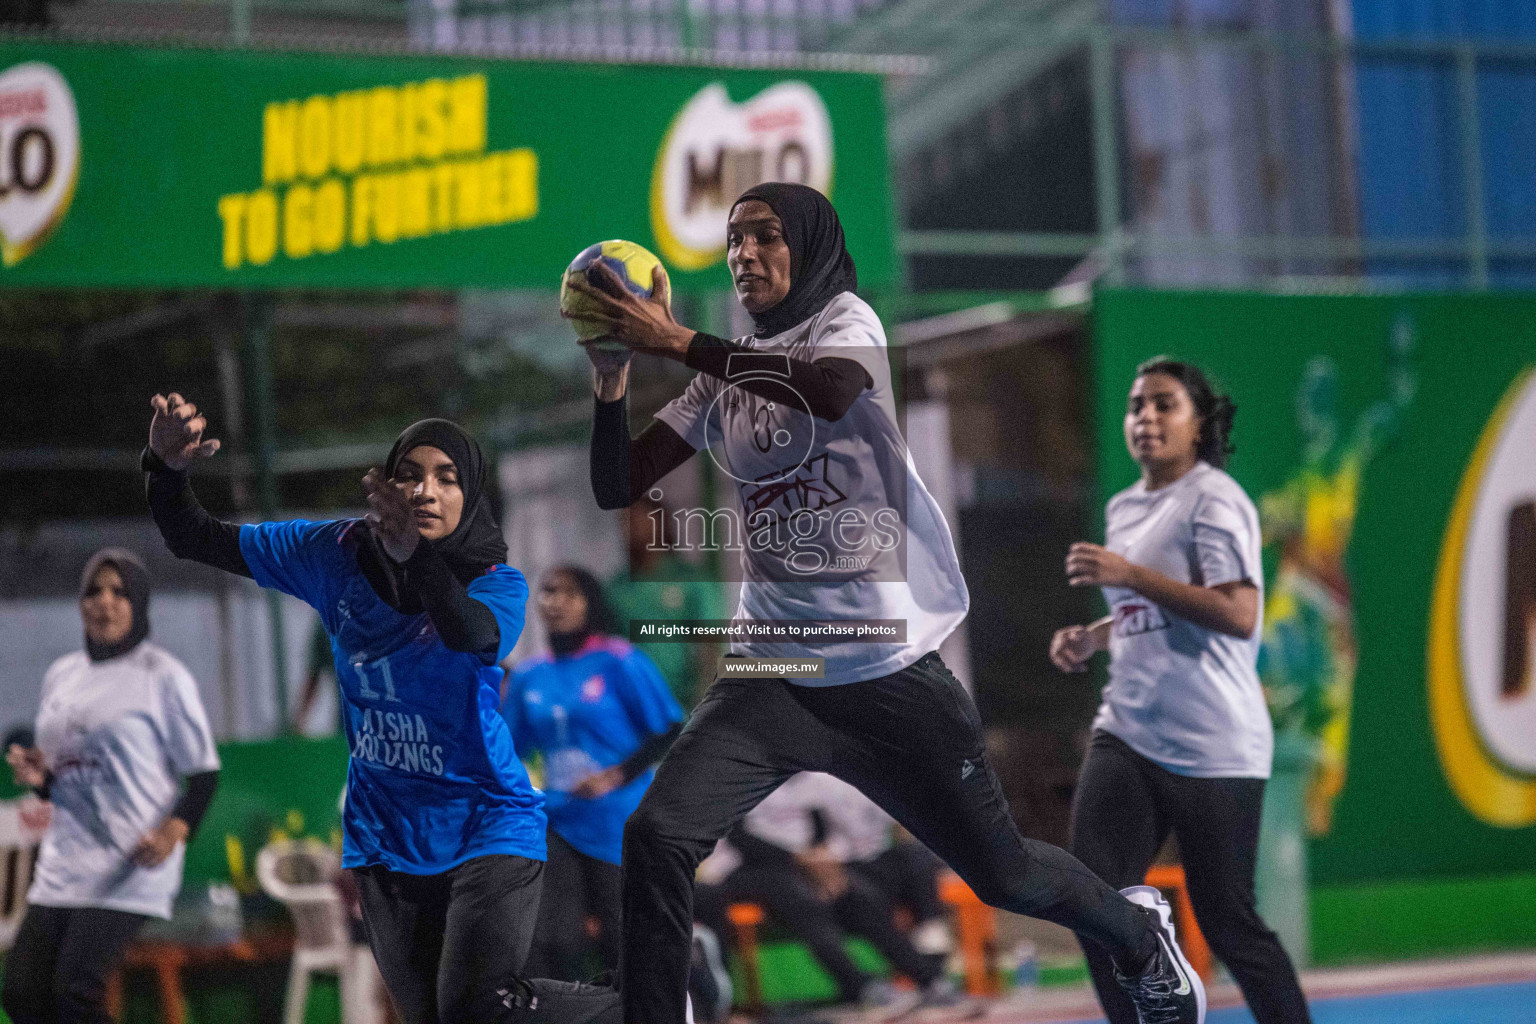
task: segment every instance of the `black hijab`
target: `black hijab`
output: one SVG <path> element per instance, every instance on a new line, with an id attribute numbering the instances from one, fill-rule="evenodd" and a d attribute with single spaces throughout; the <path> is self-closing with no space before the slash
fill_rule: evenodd
<path id="1" fill-rule="evenodd" d="M 149 576 L 142 562 L 131 552 L 122 548 L 105 548 L 92 555 L 83 571 L 80 586 L 80 597 L 82 602 L 93 585 L 94 577 L 103 566 L 110 566 L 116 570 L 121 578 L 132 608 L 132 625 L 124 638 L 112 644 L 99 644 L 86 635 L 85 648 L 91 661 L 98 662 L 118 657 L 132 650 L 148 636 L 150 626 L 147 612 L 150 594 Z"/>
<path id="2" fill-rule="evenodd" d="M 567 564 L 551 569 L 549 574 L 563 574 L 572 581 L 585 598 L 587 611 L 585 621 L 579 629 L 562 633 L 550 632 L 547 638 L 552 651 L 559 656 L 566 656 L 576 651 L 592 635 L 613 635 L 616 631 L 616 618 L 602 585 L 595 575 L 585 568 Z"/>
<path id="3" fill-rule="evenodd" d="M 782 222 L 785 240 L 790 252 L 790 288 L 784 299 L 767 311 L 752 314 L 756 337 L 768 337 L 781 333 L 814 316 L 836 295 L 857 288 L 856 270 L 851 255 L 847 252 L 843 229 L 835 209 L 825 196 L 810 186 L 792 183 L 770 182 L 753 187 L 742 194 L 732 208 L 750 200 L 758 200 L 769 206 Z"/>
<path id="4" fill-rule="evenodd" d="M 400 459 L 419 446 L 432 446 L 444 452 L 454 464 L 464 500 L 460 522 L 447 537 L 428 542 L 465 586 L 483 574 L 493 564 L 505 562 L 509 551 L 494 517 L 486 490 L 489 470 L 481 447 L 462 427 L 444 419 L 426 419 L 408 426 L 398 437 L 385 461 L 384 476 L 394 478 Z M 364 521 L 356 528 L 358 564 L 379 596 L 398 611 L 418 615 L 424 608 L 401 567 L 388 557 L 372 528 Z"/>

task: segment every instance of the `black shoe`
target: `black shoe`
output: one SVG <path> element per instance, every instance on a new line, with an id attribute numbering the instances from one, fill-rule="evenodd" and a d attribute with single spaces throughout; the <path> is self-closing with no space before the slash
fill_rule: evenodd
<path id="1" fill-rule="evenodd" d="M 1115 978 L 1135 1005 L 1141 1024 L 1204 1024 L 1206 1009 L 1206 994 L 1200 978 L 1192 968 L 1177 944 L 1170 907 L 1159 891 L 1151 886 L 1134 886 L 1121 890 L 1122 895 L 1151 912 L 1158 948 L 1141 977 L 1125 978 L 1116 969 Z"/>
<path id="2" fill-rule="evenodd" d="M 731 978 L 725 966 L 719 940 L 711 928 L 695 923 L 693 930 L 692 952 L 688 987 L 695 1021 L 699 1024 L 718 1024 L 729 1016 L 733 995 Z"/>

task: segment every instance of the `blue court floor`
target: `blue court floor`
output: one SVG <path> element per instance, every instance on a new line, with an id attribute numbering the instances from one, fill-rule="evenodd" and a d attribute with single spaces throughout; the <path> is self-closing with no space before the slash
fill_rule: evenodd
<path id="1" fill-rule="evenodd" d="M 1427 991 L 1340 997 L 1311 1001 L 1314 1024 L 1536 1024 L 1536 981 L 1457 988 L 1444 988 Z M 1208 1013 L 1207 1024 L 1253 1024 L 1253 1018 L 1245 1007 L 1212 1010 Z M 1102 1024 L 1102 1018 L 1090 1018 L 1077 1024 Z"/>

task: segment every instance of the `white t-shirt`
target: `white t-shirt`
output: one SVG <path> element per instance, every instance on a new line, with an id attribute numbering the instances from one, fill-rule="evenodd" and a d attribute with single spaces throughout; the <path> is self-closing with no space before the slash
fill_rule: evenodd
<path id="1" fill-rule="evenodd" d="M 179 844 L 170 856 L 152 869 L 135 865 L 129 857 L 144 834 L 161 823 L 178 802 L 182 777 L 218 769 L 219 761 L 204 709 L 190 673 L 175 657 L 149 642 L 143 642 L 123 656 L 95 663 L 82 650 L 56 660 L 45 676 L 36 728 L 37 742 L 54 777 L 51 788 L 52 818 L 41 847 L 28 902 L 42 906 L 106 908 L 168 919 L 181 880 L 185 846 Z"/>
<path id="2" fill-rule="evenodd" d="M 1225 635 L 1177 617 L 1134 591 L 1107 586 L 1103 591 L 1112 612 L 1109 681 L 1093 727 L 1116 735 L 1139 753 L 1174 773 L 1198 777 L 1269 777 L 1273 750 L 1273 732 L 1256 669 L 1262 621 L 1246 639 Z M 1226 473 L 1202 461 L 1176 482 L 1150 493 L 1141 481 L 1111 498 L 1106 510 L 1106 548 L 1178 582 L 1209 586 L 1245 580 L 1259 588 L 1259 606 L 1262 610 L 1261 536 L 1256 508 L 1241 487 Z"/>
<path id="3" fill-rule="evenodd" d="M 837 423 L 811 417 L 803 407 L 750 394 L 734 383 L 746 376 L 774 376 L 771 360 L 757 359 L 751 371 L 739 372 L 733 356 L 731 382 L 700 372 L 681 396 L 656 414 L 697 450 L 706 450 L 735 481 L 742 518 L 749 525 L 767 525 L 743 545 L 743 579 L 738 620 L 905 620 L 905 643 L 733 642 L 731 652 L 760 658 L 824 657 L 825 678 L 790 680 L 807 685 L 833 685 L 877 678 L 902 669 L 938 647 L 965 617 L 969 600 L 947 523 L 918 475 L 898 425 L 883 326 L 869 306 L 851 292 L 843 292 L 807 321 L 766 340 L 749 336 L 737 342 L 753 351 L 807 361 L 832 357 L 856 360 L 874 380 Z"/>

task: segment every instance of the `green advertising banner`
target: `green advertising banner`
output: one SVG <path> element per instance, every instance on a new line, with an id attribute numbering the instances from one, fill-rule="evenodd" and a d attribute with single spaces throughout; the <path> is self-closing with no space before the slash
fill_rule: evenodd
<path id="1" fill-rule="evenodd" d="M 1094 298 L 1099 452 L 1104 498 L 1137 478 L 1122 435 L 1125 398 L 1137 362 L 1164 352 L 1201 364 L 1238 405 L 1231 471 L 1260 508 L 1266 543 L 1265 643 L 1260 669 L 1278 726 L 1310 737 L 1316 758 L 1306 793 L 1313 883 L 1527 871 L 1536 863 L 1536 377 L 1536 299 L 1526 296 L 1297 297 L 1107 291 Z"/>
<path id="2" fill-rule="evenodd" d="M 584 246 L 623 237 L 651 248 L 665 261 L 678 288 L 725 287 L 724 224 L 730 202 L 744 189 L 762 180 L 802 180 L 830 194 L 838 207 L 864 282 L 891 283 L 896 272 L 880 78 L 865 74 L 522 62 L 469 58 L 375 57 L 6 42 L 0 50 L 0 285 L 55 287 L 557 287 L 560 271 Z"/>

